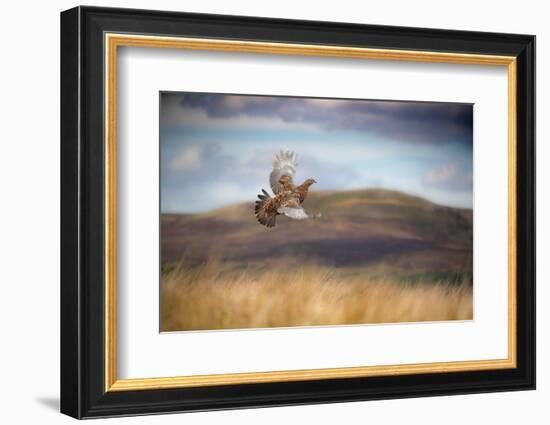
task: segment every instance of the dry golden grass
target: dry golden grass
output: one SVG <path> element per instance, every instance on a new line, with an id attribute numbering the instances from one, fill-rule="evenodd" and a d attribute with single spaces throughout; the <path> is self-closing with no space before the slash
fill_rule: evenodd
<path id="1" fill-rule="evenodd" d="M 274 268 L 262 272 L 245 270 L 239 272 L 221 271 L 219 262 L 211 261 L 201 267 L 189 268 L 183 263 L 163 276 L 161 291 L 161 331 L 254 328 L 404 322 L 458 320 L 472 319 L 472 288 L 470 284 L 420 283 L 409 285 L 388 280 L 375 280 L 364 275 L 346 276 L 338 269 L 307 266 L 292 269 Z"/>

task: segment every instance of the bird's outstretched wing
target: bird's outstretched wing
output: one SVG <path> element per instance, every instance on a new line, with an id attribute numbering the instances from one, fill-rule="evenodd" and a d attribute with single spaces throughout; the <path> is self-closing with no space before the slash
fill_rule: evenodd
<path id="1" fill-rule="evenodd" d="M 286 200 L 282 202 L 280 206 L 277 209 L 277 213 L 285 215 L 293 219 L 299 220 L 303 220 L 309 218 L 305 211 L 301 206 L 298 197 L 291 197 Z"/>
<path id="2" fill-rule="evenodd" d="M 258 195 L 258 199 L 255 205 L 255 214 L 256 218 L 259 222 L 267 227 L 274 227 L 276 223 L 277 208 L 279 207 L 279 200 L 270 196 L 263 188 L 262 193 Z"/>
<path id="3" fill-rule="evenodd" d="M 292 179 L 296 173 L 297 161 L 297 156 L 294 152 L 288 151 L 281 151 L 276 154 L 273 163 L 273 168 L 269 178 L 271 187 L 274 193 L 277 194 L 280 188 L 279 181 L 283 176 L 289 176 L 288 184 L 292 185 Z"/>

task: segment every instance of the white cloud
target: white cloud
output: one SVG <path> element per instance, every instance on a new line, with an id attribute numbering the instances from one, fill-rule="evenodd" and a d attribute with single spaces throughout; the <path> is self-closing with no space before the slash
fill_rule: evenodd
<path id="1" fill-rule="evenodd" d="M 170 166 L 172 170 L 179 171 L 186 171 L 193 170 L 199 168 L 201 164 L 201 160 L 200 156 L 201 152 L 200 145 L 191 145 L 189 146 L 185 146 L 181 153 L 172 159 Z"/>
<path id="2" fill-rule="evenodd" d="M 424 175 L 423 182 L 428 186 L 450 190 L 459 191 L 471 190 L 473 181 L 472 174 L 471 172 L 467 172 L 463 170 L 463 164 L 459 161 L 449 162 L 435 167 L 430 170 Z"/>

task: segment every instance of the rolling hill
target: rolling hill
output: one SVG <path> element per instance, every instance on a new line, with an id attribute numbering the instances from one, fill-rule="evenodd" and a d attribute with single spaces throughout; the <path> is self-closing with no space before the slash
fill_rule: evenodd
<path id="1" fill-rule="evenodd" d="M 309 264 L 353 270 L 366 268 L 383 273 L 403 273 L 409 275 L 430 273 L 435 276 L 453 273 L 471 273 L 473 225 L 472 210 L 441 206 L 421 198 L 394 191 L 379 189 L 366 189 L 350 191 L 313 191 L 304 204 L 306 211 L 315 218 L 301 222 L 278 216 L 276 228 L 268 229 L 255 222 L 253 202 L 237 204 L 199 214 L 162 214 L 161 219 L 161 254 L 163 270 L 172 269 L 183 257 L 188 264 L 199 265 L 214 257 L 222 259 L 225 267 L 252 269 L 272 265 L 287 267 L 303 264 Z"/>

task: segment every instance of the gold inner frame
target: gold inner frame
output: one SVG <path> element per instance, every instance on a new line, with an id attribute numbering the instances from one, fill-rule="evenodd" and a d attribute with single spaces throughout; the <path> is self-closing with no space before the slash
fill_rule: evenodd
<path id="1" fill-rule="evenodd" d="M 517 249 L 516 214 L 516 58 L 512 56 L 502 56 L 382 49 L 378 49 L 315 45 L 190 38 L 168 37 L 106 33 L 105 38 L 105 170 L 105 312 L 105 391 L 119 391 L 276 382 L 411 374 L 504 369 L 516 368 L 516 255 Z M 117 263 L 116 246 L 116 191 L 117 183 L 116 179 L 117 67 L 117 50 L 119 46 L 200 50 L 348 58 L 500 66 L 507 67 L 508 77 L 508 357 L 504 359 L 444 362 L 296 370 L 185 376 L 118 379 L 116 369 L 117 356 L 116 293 L 116 267 Z"/>

